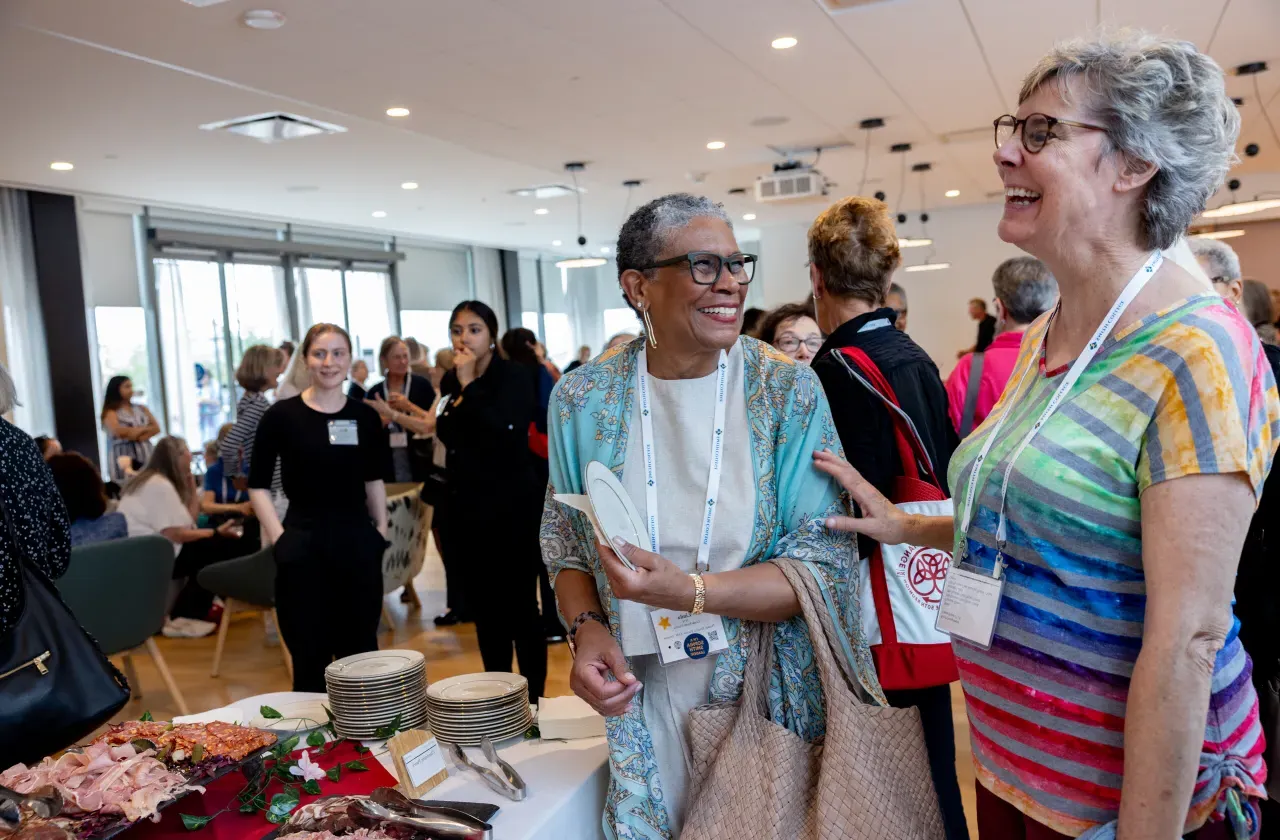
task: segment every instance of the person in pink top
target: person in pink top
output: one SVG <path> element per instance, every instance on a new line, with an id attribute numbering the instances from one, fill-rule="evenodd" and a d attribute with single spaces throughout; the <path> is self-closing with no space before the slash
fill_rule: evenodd
<path id="1" fill-rule="evenodd" d="M 949 415 L 962 439 L 983 422 L 1000 397 L 1009 379 L 1018 356 L 1023 334 L 1029 324 L 1054 305 L 1058 295 L 1057 282 L 1046 266 L 1034 257 L 1022 256 L 1006 260 L 996 270 L 992 279 L 995 296 L 997 335 L 984 352 L 967 354 L 960 359 L 946 383 Z"/>

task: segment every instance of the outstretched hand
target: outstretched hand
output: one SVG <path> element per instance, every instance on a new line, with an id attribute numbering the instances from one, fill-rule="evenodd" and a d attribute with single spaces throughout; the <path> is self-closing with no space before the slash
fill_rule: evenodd
<path id="1" fill-rule="evenodd" d="M 826 450 L 814 451 L 813 457 L 815 467 L 833 478 L 845 489 L 861 511 L 862 516 L 831 516 L 826 518 L 825 525 L 830 530 L 862 534 L 881 543 L 892 544 L 907 542 L 906 534 L 909 517 L 893 504 L 845 460 Z"/>

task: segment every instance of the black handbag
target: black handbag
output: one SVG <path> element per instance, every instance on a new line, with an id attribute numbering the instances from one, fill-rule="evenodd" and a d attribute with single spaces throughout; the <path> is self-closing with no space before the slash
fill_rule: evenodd
<path id="1" fill-rule="evenodd" d="M 114 716 L 131 698 L 127 679 L 115 668 L 65 604 L 53 583 L 22 549 L 8 510 L 0 499 L 0 506 L 20 570 L 25 604 L 12 630 L 0 639 L 0 771 L 18 762 L 31 763 L 77 742 Z"/>
<path id="2" fill-rule="evenodd" d="M 422 486 L 420 493 L 420 497 L 423 502 L 434 507 L 440 506 L 450 494 L 446 468 L 438 465 L 433 462 L 428 462 L 424 467 Z"/>

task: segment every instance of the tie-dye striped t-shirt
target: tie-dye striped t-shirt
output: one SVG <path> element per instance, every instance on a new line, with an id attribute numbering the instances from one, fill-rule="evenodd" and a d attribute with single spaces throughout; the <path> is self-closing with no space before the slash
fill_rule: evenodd
<path id="1" fill-rule="evenodd" d="M 1012 475 L 1007 498 L 1006 584 L 992 646 L 986 652 L 956 639 L 954 645 L 970 719 L 973 754 L 979 783 L 1050 829 L 1072 836 L 1117 818 L 1123 770 L 1123 731 L 1130 678 L 1142 643 L 1145 597 L 1139 496 L 1150 485 L 1195 473 L 1241 473 L 1259 494 L 1280 437 L 1280 405 L 1273 377 L 1251 326 L 1217 295 L 1199 295 L 1123 328 L 1108 338 L 1067 399 L 1022 454 Z M 1047 315 L 1028 330 L 1008 389 L 989 417 L 957 450 L 950 465 L 950 486 L 965 489 L 977 454 L 1006 404 L 1012 411 L 983 466 L 968 542 L 970 561 L 988 570 L 994 565 L 999 486 L 1008 458 L 1062 381 L 1066 369 L 1045 372 L 1039 352 Z M 1202 824 L 1216 805 L 1225 776 L 1239 778 L 1250 795 L 1264 796 L 1263 738 L 1249 662 L 1238 639 L 1236 621 L 1216 662 L 1200 772 L 1187 821 L 1188 830 Z M 1038 367 L 1017 386 L 1027 365 Z"/>

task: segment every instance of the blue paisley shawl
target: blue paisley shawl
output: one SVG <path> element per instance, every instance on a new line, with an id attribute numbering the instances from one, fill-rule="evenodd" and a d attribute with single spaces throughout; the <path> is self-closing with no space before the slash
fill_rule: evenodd
<path id="1" fill-rule="evenodd" d="M 827 532 L 821 518 L 847 510 L 833 482 L 813 467 L 811 453 L 820 448 L 842 451 L 828 405 L 817 376 L 760 341 L 743 337 L 746 400 L 755 478 L 756 516 L 745 566 L 784 556 L 807 563 L 829 596 L 828 606 L 848 635 L 846 655 L 867 692 L 884 703 L 859 616 L 856 547 L 849 534 Z M 593 576 L 614 637 L 620 638 L 618 606 L 600 562 L 590 524 L 584 515 L 550 499 L 553 493 L 582 494 L 586 464 L 597 459 L 621 478 L 636 393 L 636 366 L 642 339 L 610 350 L 595 361 L 563 376 L 554 390 L 548 412 L 550 479 L 541 528 L 542 552 L 553 580 L 561 570 L 573 569 Z M 611 840 L 670 840 L 671 829 L 650 735 L 638 702 L 624 715 L 606 719 L 611 777 L 603 818 L 604 833 Z M 821 684 L 805 622 L 796 617 L 778 625 L 773 639 L 775 664 L 768 698 L 772 719 L 811 742 L 825 733 Z M 729 702 L 739 698 L 746 657 L 739 619 L 725 619 L 730 648 L 718 657 L 708 702 Z"/>

